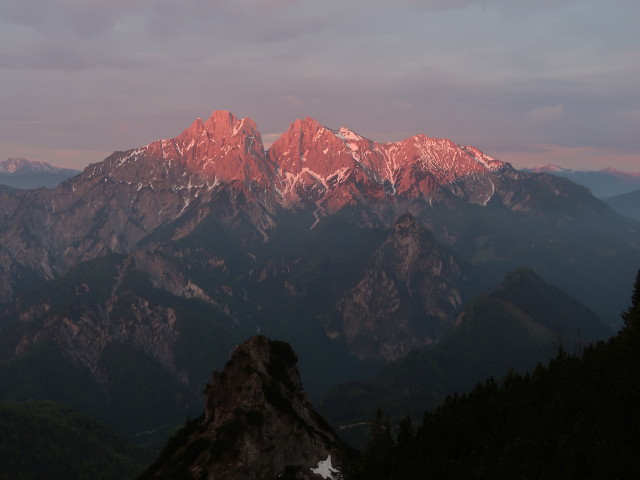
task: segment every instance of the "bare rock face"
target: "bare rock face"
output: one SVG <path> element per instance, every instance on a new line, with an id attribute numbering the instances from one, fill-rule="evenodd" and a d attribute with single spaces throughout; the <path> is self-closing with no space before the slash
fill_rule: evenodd
<path id="1" fill-rule="evenodd" d="M 327 334 L 333 338 L 342 336 L 355 354 L 362 359 L 376 359 L 393 360 L 407 354 L 411 349 L 437 342 L 442 334 L 450 329 L 462 305 L 461 287 L 466 278 L 461 263 L 408 213 L 398 218 L 388 238 L 375 253 L 370 267 L 360 281 L 342 297 L 338 305 L 336 315 L 327 327 Z"/>
<path id="2" fill-rule="evenodd" d="M 280 184 L 279 190 L 285 204 L 296 206 L 316 206 L 319 214 L 330 214 L 355 205 L 368 205 L 385 202 L 388 208 L 397 202 L 404 208 L 407 201 L 421 199 L 439 202 L 449 194 L 472 203 L 486 204 L 499 188 L 498 174 L 504 170 L 513 170 L 510 165 L 488 156 L 473 147 L 458 146 L 449 140 L 430 138 L 422 134 L 399 142 L 379 144 L 363 137 L 345 127 L 333 131 L 310 118 L 296 120 L 284 134 L 272 145 L 267 154 L 271 164 L 277 165 Z"/>
<path id="3" fill-rule="evenodd" d="M 302 388 L 297 367 L 297 356 L 287 343 L 271 340 L 263 336 L 255 336 L 236 348 L 223 371 L 216 371 L 205 392 L 205 411 L 202 417 L 191 422 L 172 440 L 157 462 L 141 478 L 176 478 L 181 475 L 195 479 L 256 480 L 270 480 L 278 478 L 305 479 L 335 478 L 347 449 L 320 415 L 316 412 Z"/>

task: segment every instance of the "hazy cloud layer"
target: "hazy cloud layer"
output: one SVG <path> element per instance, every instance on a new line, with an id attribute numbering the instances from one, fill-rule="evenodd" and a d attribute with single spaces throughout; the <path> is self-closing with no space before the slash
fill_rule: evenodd
<path id="1" fill-rule="evenodd" d="M 636 142 L 640 126 L 640 39 L 635 24 L 640 15 L 640 4 L 634 1 L 560 0 L 529 1 L 521 0 L 355 0 L 350 2 L 291 0 L 126 0 L 0 0 L 0 99 L 4 108 L 0 121 L 0 159 L 20 155 L 76 168 L 100 160 L 112 150 L 136 147 L 157 139 L 175 136 L 196 117 L 205 117 L 218 108 L 254 118 L 265 137 L 272 138 L 297 117 L 312 116 L 332 128 L 345 124 L 378 140 L 395 140 L 417 133 L 450 138 L 459 143 L 471 144 L 514 164 L 553 162 L 569 167 L 613 166 L 640 171 L 640 149 Z"/>

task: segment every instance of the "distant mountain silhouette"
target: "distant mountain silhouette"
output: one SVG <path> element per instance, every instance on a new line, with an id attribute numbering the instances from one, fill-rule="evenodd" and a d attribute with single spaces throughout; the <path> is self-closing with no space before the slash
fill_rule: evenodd
<path id="1" fill-rule="evenodd" d="M 532 169 L 523 169 L 523 171 L 536 172 L 542 172 L 566 178 L 580 185 L 588 187 L 597 198 L 606 198 L 630 192 L 636 189 L 640 188 L 640 172 L 626 172 L 611 168 L 607 168 L 594 171 L 565 169 L 551 164 L 536 167 Z"/>
<path id="2" fill-rule="evenodd" d="M 42 187 L 49 188 L 53 188 L 57 186 L 62 182 L 80 173 L 80 171 L 71 169 L 55 167 L 47 163 L 38 161 L 32 161 L 22 158 L 10 158 L 0 163 L 0 184 L 20 189 L 30 189 Z"/>

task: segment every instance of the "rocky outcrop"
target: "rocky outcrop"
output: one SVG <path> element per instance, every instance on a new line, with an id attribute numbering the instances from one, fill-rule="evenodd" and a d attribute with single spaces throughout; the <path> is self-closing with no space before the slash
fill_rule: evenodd
<path id="1" fill-rule="evenodd" d="M 216 371 L 205 392 L 205 410 L 202 417 L 191 422 L 171 440 L 159 459 L 141 478 L 179 478 L 241 480 L 273 480 L 277 478 L 306 479 L 335 478 L 345 457 L 346 447 L 320 415 L 315 410 L 302 388 L 297 367 L 297 357 L 288 344 L 257 335 L 236 348 L 223 371 Z"/>
<path id="2" fill-rule="evenodd" d="M 188 374 L 175 363 L 175 349 L 180 333 L 176 326 L 177 312 L 172 306 L 155 302 L 132 286 L 136 265 L 132 258 L 111 257 L 83 265 L 63 279 L 52 283 L 47 290 L 39 291 L 35 298 L 21 300 L 9 306 L 2 316 L 6 318 L 17 318 L 22 326 L 31 326 L 17 329 L 12 342 L 6 342 L 0 357 L 11 358 L 20 356 L 42 341 L 56 344 L 74 364 L 89 371 L 94 381 L 108 389 L 111 381 L 101 365 L 101 360 L 106 349 L 115 343 L 128 345 L 143 353 L 183 385 L 189 383 Z"/>
<path id="3" fill-rule="evenodd" d="M 337 311 L 327 326 L 327 334 L 333 338 L 343 337 L 352 352 L 362 359 L 376 359 L 393 360 L 408 353 L 411 349 L 437 342 L 442 334 L 450 329 L 462 305 L 462 284 L 466 281 L 465 266 L 450 252 L 438 243 L 430 232 L 419 225 L 413 216 L 406 214 L 397 219 L 388 237 L 373 256 L 372 263 L 360 281 L 344 295 L 338 304 Z"/>

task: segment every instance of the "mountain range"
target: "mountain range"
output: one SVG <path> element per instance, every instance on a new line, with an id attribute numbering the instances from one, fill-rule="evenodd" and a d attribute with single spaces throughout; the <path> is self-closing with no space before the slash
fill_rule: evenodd
<path id="1" fill-rule="evenodd" d="M 0 368 L 3 400 L 50 399 L 62 401 L 103 420 L 139 442 L 163 437 L 197 408 L 211 369 L 222 365 L 232 347 L 259 331 L 290 342 L 298 352 L 306 391 L 316 400 L 339 382 L 367 378 L 389 362 L 399 360 L 415 349 L 440 344 L 460 322 L 464 311 L 479 294 L 493 291 L 506 275 L 523 266 L 591 308 L 607 326 L 619 327 L 618 315 L 626 303 L 625 289 L 640 263 L 640 224 L 619 215 L 582 186 L 545 173 L 523 172 L 474 148 L 420 135 L 395 143 L 376 143 L 344 127 L 332 130 L 309 118 L 298 120 L 266 151 L 255 123 L 218 110 L 206 121 L 198 119 L 178 136 L 112 155 L 55 188 L 24 191 L 0 190 Z M 560 334 L 576 337 L 575 329 Z"/>
<path id="2" fill-rule="evenodd" d="M 591 190 L 594 196 L 604 199 L 623 194 L 628 193 L 634 190 L 640 189 L 640 172 L 628 172 L 619 170 L 612 168 L 607 168 L 595 171 L 566 169 L 553 164 L 548 164 L 529 169 L 522 169 L 526 171 L 541 173 L 546 173 L 569 179 L 577 184 L 585 186 Z"/>
<path id="3" fill-rule="evenodd" d="M 28 160 L 24 158 L 8 158 L 0 163 L 0 185 L 5 185 L 13 188 L 24 189 L 32 189 L 42 187 L 49 188 L 53 188 L 57 186 L 62 182 L 80 173 L 78 170 L 55 167 L 45 162 Z"/>

